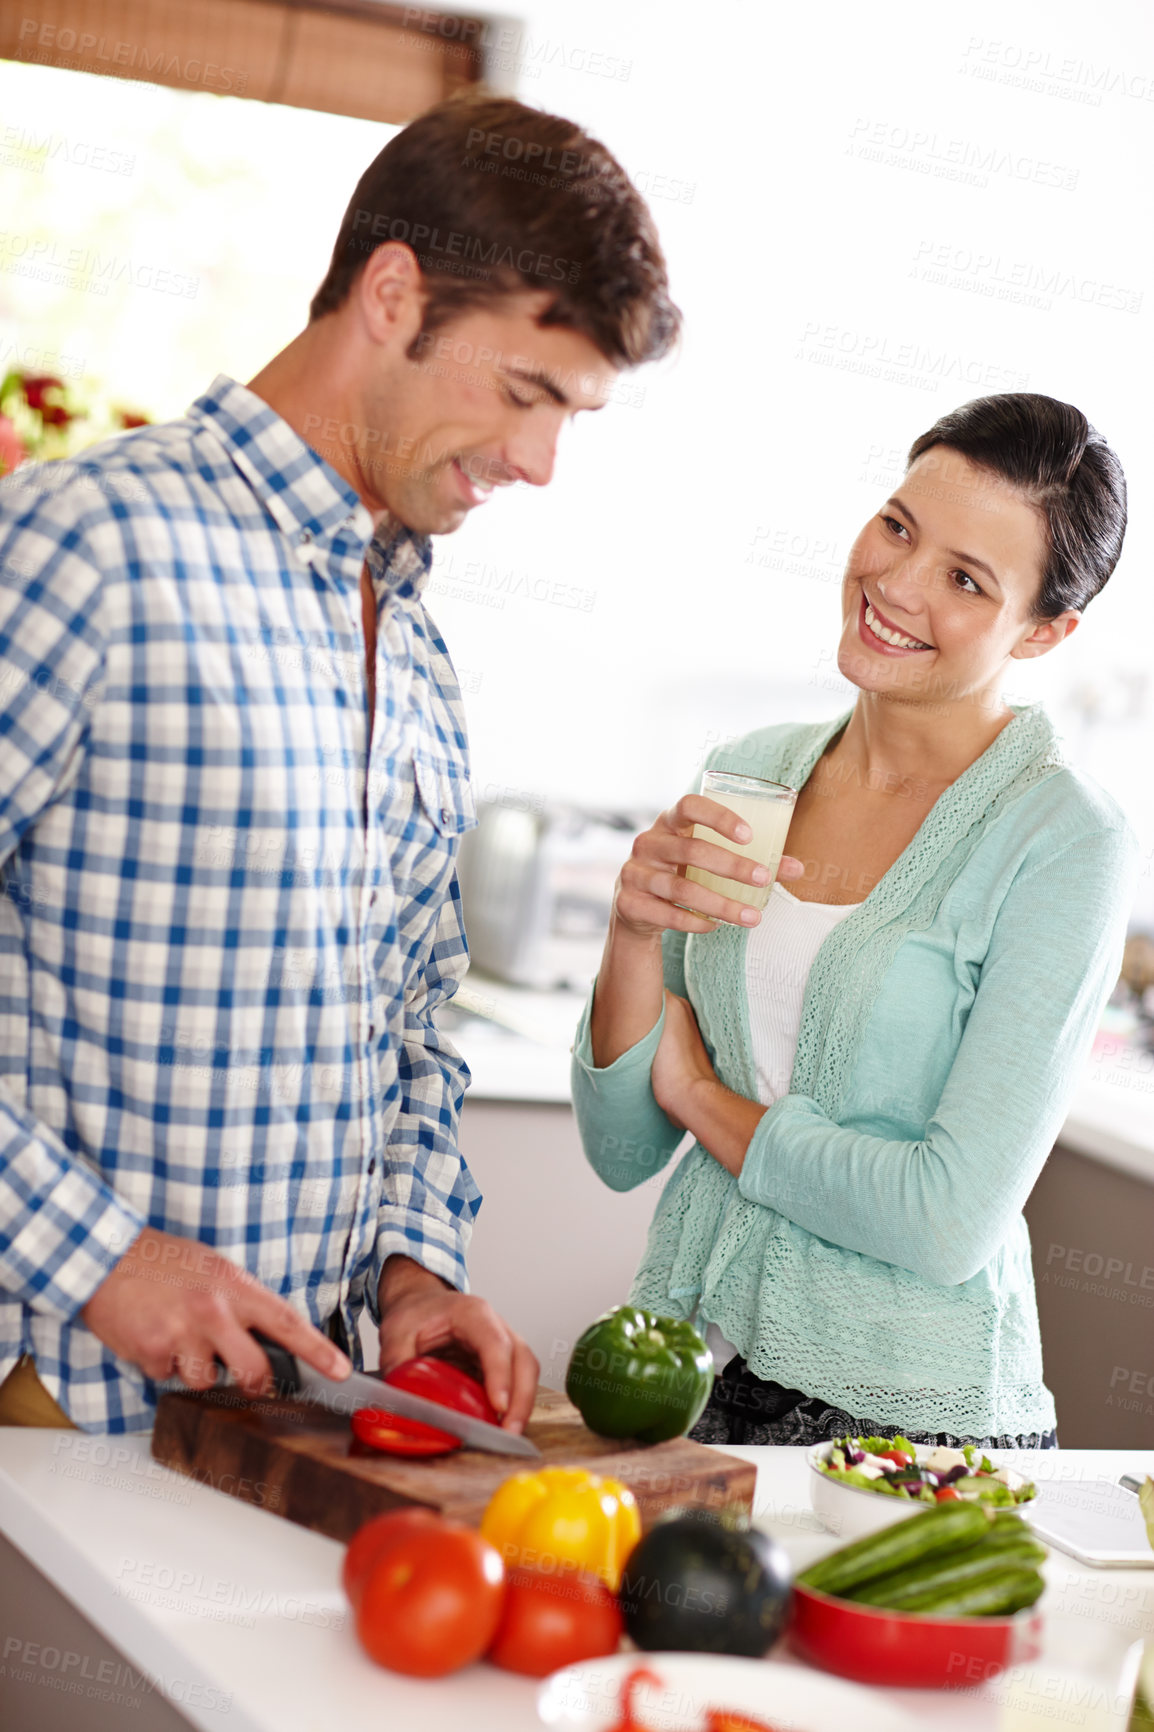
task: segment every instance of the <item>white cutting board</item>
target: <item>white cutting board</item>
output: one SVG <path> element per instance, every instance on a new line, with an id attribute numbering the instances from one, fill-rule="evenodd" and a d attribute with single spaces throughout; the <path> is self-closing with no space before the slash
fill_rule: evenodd
<path id="1" fill-rule="evenodd" d="M 1038 1498 L 1028 1507 L 1030 1523 L 1039 1538 L 1086 1564 L 1097 1567 L 1154 1568 L 1154 1550 L 1148 1538 L 1137 1495 L 1116 1483 L 1100 1480 L 1038 1482 Z"/>

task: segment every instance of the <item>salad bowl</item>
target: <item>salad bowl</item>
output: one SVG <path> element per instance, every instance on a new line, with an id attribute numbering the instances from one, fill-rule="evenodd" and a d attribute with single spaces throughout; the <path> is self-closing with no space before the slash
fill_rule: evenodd
<path id="1" fill-rule="evenodd" d="M 913 1455 L 916 1466 L 923 1470 L 940 1453 L 935 1446 L 909 1445 L 902 1438 L 841 1440 L 815 1445 L 807 1451 L 812 1509 L 826 1528 L 846 1542 L 859 1539 L 932 1507 L 933 1491 L 924 1501 L 889 1490 L 880 1490 L 831 1475 L 827 1470 L 832 1454 L 848 1440 L 857 1445 L 882 1442 L 899 1447 L 899 1452 Z M 1007 1507 L 1014 1507 L 1023 1517 L 1029 1514 L 1035 1489 L 1024 1481 L 1014 1494 L 993 1478 L 998 1462 L 972 1445 L 967 1452 L 950 1452 L 959 1459 L 951 1468 L 942 1471 L 943 1482 L 952 1472 L 955 1485 L 960 1476 L 968 1483 L 959 1496 L 973 1496 L 972 1480 L 986 1478 L 992 1480 L 988 1501 Z M 960 1460 L 965 1453 L 971 1458 L 959 1475 Z"/>

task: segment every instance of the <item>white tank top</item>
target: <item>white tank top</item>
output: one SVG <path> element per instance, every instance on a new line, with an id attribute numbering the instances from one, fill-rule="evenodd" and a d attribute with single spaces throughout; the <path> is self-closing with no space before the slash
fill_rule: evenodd
<path id="1" fill-rule="evenodd" d="M 803 1001 L 810 968 L 822 943 L 834 926 L 860 904 L 839 905 L 798 900 L 780 883 L 775 883 L 759 926 L 750 933 L 747 943 L 745 984 L 748 1002 L 750 1035 L 759 1101 L 767 1106 L 788 1092 L 799 1033 Z M 707 1322 L 706 1338 L 719 1373 L 737 1350 L 712 1322 Z"/>

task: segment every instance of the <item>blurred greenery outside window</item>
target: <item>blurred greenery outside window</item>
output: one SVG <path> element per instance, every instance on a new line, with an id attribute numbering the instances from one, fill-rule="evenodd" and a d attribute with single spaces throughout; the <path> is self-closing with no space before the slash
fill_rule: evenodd
<path id="1" fill-rule="evenodd" d="M 4 210 L 0 236 L 0 472 L 10 471 L 21 454 L 48 459 L 67 456 L 141 421 L 177 418 L 221 371 L 246 380 L 303 327 L 352 185 L 396 128 L 337 115 L 3 60 L 0 64 L 0 170 Z"/>

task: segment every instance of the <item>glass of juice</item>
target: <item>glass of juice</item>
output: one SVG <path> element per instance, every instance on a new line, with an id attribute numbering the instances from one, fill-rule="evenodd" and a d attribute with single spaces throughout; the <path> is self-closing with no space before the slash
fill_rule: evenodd
<path id="1" fill-rule="evenodd" d="M 1043 1727 L 1060 1725 L 1069 1732 L 1124 1732 L 1141 1721 L 1133 1713 L 1144 1644 L 1132 1627 L 1103 1624 L 1090 1619 L 1046 1613 L 1042 1655 L 1027 1663 L 1015 1664 L 984 1690 L 1001 1705 L 997 1732 L 1042 1732 Z"/>
<path id="2" fill-rule="evenodd" d="M 766 866 L 770 872 L 769 883 L 760 886 L 731 880 L 692 866 L 686 867 L 685 878 L 762 911 L 768 902 L 784 847 L 798 792 L 786 785 L 747 775 L 712 770 L 703 772 L 699 792 L 732 810 L 751 827 L 752 840 L 742 845 L 701 824 L 693 825 L 693 838 L 704 839 Z"/>

